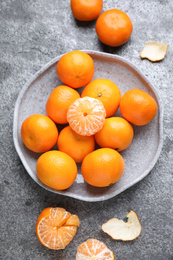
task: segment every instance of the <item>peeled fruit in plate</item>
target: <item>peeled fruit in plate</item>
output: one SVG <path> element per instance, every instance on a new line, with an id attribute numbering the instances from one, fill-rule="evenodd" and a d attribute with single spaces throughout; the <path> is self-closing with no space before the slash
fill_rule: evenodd
<path id="1" fill-rule="evenodd" d="M 74 131 L 80 135 L 86 136 L 90 136 L 101 130 L 104 124 L 106 115 L 106 111 L 101 101 L 95 98 L 87 97 L 82 97 L 84 98 L 79 98 L 74 101 L 69 107 L 67 113 L 67 122 L 68 120 L 70 126 L 73 130 Z"/>
<path id="2" fill-rule="evenodd" d="M 127 215 L 128 220 L 129 221 L 125 222 L 116 218 L 112 218 L 102 225 L 102 230 L 113 238 L 113 239 L 118 240 L 128 241 L 136 239 L 139 236 L 141 232 L 141 226 L 137 216 L 135 212 L 131 210 Z"/>
<path id="3" fill-rule="evenodd" d="M 77 215 L 72 215 L 72 214 L 68 212 L 63 208 L 56 207 L 56 208 L 49 207 L 44 209 L 39 216 L 36 223 L 36 233 L 39 240 L 42 244 L 50 249 L 58 250 L 60 249 L 64 249 L 70 242 L 73 238 L 77 231 L 77 227 L 81 224 Z"/>

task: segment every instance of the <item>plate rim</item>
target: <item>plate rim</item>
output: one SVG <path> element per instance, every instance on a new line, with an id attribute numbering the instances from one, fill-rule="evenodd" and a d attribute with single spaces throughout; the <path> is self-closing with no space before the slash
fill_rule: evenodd
<path id="1" fill-rule="evenodd" d="M 28 88 L 38 77 L 40 75 L 61 58 L 65 53 L 57 56 L 51 60 L 47 63 L 39 70 L 32 76 L 26 82 L 20 91 L 16 100 L 14 109 L 13 122 L 13 140 L 15 148 L 20 159 L 25 169 L 32 179 L 39 185 L 43 188 L 56 194 L 88 202 L 95 202 L 104 201 L 112 198 L 116 196 L 126 190 L 127 190 L 146 177 L 150 172 L 153 168 L 157 161 L 161 152 L 163 144 L 163 105 L 162 101 L 155 88 L 149 81 L 143 73 L 131 62 L 125 58 L 120 56 L 116 54 L 112 54 L 104 52 L 91 50 L 79 50 L 86 53 L 90 55 L 98 55 L 100 56 L 118 60 L 126 64 L 140 75 L 140 77 L 144 79 L 149 86 L 150 86 L 156 97 L 159 105 L 159 130 L 158 128 L 159 136 L 159 141 L 157 150 L 153 159 L 150 163 L 148 168 L 144 171 L 142 175 L 141 175 L 133 181 L 129 187 L 122 187 L 116 192 L 112 194 L 101 195 L 100 197 L 90 198 L 86 198 L 80 195 L 74 194 L 70 192 L 67 194 L 62 191 L 58 191 L 48 187 L 42 183 L 34 179 L 32 175 L 29 167 L 25 160 L 23 153 L 22 153 L 18 142 L 17 131 L 18 113 L 22 98 L 24 94 Z"/>

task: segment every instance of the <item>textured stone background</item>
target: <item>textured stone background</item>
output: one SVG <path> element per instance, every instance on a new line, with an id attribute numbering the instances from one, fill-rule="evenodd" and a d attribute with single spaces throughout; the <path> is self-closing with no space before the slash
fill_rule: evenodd
<path id="1" fill-rule="evenodd" d="M 173 42 L 172 19 L 173 9 L 172 0 L 153 0 L 149 1 L 139 0 L 121 1 L 105 0 L 103 10 L 117 8 L 127 12 L 133 22 L 134 28 L 131 38 L 126 44 L 117 48 L 111 48 L 100 43 L 95 32 L 95 21 L 87 23 L 77 21 L 73 18 L 70 8 L 70 0 L 0 0 L 0 7 L 0 56 L 0 100 L 1 112 L 0 116 L 1 124 L 0 139 L 1 201 L 1 243 L 0 258 L 4 260 L 30 259 L 35 260 L 75 259 L 76 249 L 79 244 L 91 237 L 99 239 L 106 243 L 114 252 L 116 259 L 121 260 L 129 259 L 146 260 L 173 260 L 173 254 L 173 169 Z M 12 135 L 14 106 L 18 95 L 23 86 L 33 74 L 54 57 L 75 49 L 91 49 L 119 55 L 126 58 L 136 65 L 157 89 L 164 106 L 164 142 L 161 154 L 155 166 L 148 176 L 139 183 L 117 196 L 104 202 L 88 203 L 50 193 L 39 186 L 32 180 L 25 170 L 14 148 Z M 74 239 L 65 250 L 51 251 L 40 244 L 35 233 L 35 225 L 37 217 L 44 208 L 51 206 L 57 206 L 64 207 L 72 213 L 78 214 L 81 221 L 81 225 Z M 131 242 L 116 242 L 102 232 L 100 228 L 102 223 L 113 217 L 124 218 L 132 208 L 137 214 L 142 226 L 142 232 L 139 238 Z M 156 63 L 152 63 L 147 60 L 141 60 L 139 54 L 145 43 L 151 39 L 169 44 L 167 55 L 163 61 Z"/>

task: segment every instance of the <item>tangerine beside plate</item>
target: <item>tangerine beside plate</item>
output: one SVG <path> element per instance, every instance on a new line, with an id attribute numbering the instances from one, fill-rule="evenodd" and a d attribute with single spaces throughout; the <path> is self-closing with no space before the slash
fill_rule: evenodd
<path id="1" fill-rule="evenodd" d="M 88 51 L 82 50 L 93 57 L 95 68 L 95 74 L 93 79 L 100 78 L 106 78 L 112 80 L 120 88 L 122 96 L 127 90 L 135 88 L 142 89 L 154 97 L 158 106 L 158 111 L 156 117 L 148 124 L 144 126 L 134 126 L 134 138 L 130 147 L 123 151 L 121 153 L 125 161 L 125 170 L 121 179 L 115 184 L 105 188 L 98 188 L 88 185 L 84 180 L 80 171 L 80 164 L 78 164 L 78 175 L 73 185 L 68 189 L 64 191 L 59 191 L 49 188 L 39 181 L 36 174 L 36 162 L 39 156 L 39 154 L 29 151 L 24 145 L 21 139 L 20 131 L 23 120 L 29 116 L 37 113 L 46 114 L 45 109 L 45 105 L 52 90 L 57 86 L 63 84 L 58 78 L 56 72 L 56 66 L 61 56 L 56 57 L 35 74 L 26 84 L 21 91 L 16 102 L 14 114 L 13 135 L 14 144 L 17 152 L 26 170 L 35 182 L 44 188 L 55 193 L 71 197 L 85 201 L 102 201 L 113 197 L 117 195 L 141 180 L 149 173 L 154 166 L 158 158 L 161 151 L 163 140 L 163 132 L 162 128 L 163 114 L 162 105 L 156 90 L 141 72 L 130 62 L 120 56 L 94 51 Z M 115 116 L 120 116 L 119 109 Z"/>

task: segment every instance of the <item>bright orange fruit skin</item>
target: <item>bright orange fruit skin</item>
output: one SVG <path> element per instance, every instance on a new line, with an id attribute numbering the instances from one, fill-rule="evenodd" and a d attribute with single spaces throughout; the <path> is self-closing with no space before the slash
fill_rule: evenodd
<path id="1" fill-rule="evenodd" d="M 58 130 L 55 124 L 48 116 L 40 114 L 34 114 L 25 119 L 22 124 L 21 131 L 21 136 L 22 140 L 27 148 L 32 151 L 38 153 L 40 153 L 45 152 L 49 150 L 56 144 L 58 137 Z"/>
<path id="2" fill-rule="evenodd" d="M 94 150 L 95 146 L 95 141 L 94 136 L 82 136 L 73 131 L 70 126 L 68 126 L 61 130 L 59 136 L 57 145 L 59 150 L 67 154 L 73 158 L 77 163 L 82 162 L 82 161 L 86 155 Z"/>
<path id="3" fill-rule="evenodd" d="M 116 9 L 112 9 L 104 12 L 99 16 L 97 20 L 95 29 L 100 41 L 107 45 L 114 47 L 120 46 L 121 45 L 128 41 L 131 35 L 133 28 L 132 22 L 131 21 L 128 15 L 124 12 L 120 10 Z"/>
<path id="4" fill-rule="evenodd" d="M 157 112 L 157 104 L 153 97 L 144 91 L 139 89 L 134 89 L 127 91 L 123 96 L 120 102 L 120 111 L 123 117 L 130 122 L 135 125 L 141 126 L 147 124 L 153 120 Z"/>
<path id="5" fill-rule="evenodd" d="M 47 247 L 47 248 L 56 250 L 63 249 L 68 245 L 73 238 L 76 233 L 77 229 L 77 227 L 81 224 L 77 215 L 73 215 L 65 210 L 65 209 L 59 207 L 55 208 L 49 207 L 50 208 L 45 208 L 40 214 L 37 220 L 36 225 L 36 233 L 40 243 Z"/>
<path id="6" fill-rule="evenodd" d="M 106 112 L 106 117 L 109 117 L 116 113 L 119 107 L 121 97 L 121 93 L 118 87 L 113 81 L 106 79 L 95 79 L 85 86 L 81 94 L 81 97 L 89 96 L 100 100 L 103 104 L 105 108 Z"/>
<path id="7" fill-rule="evenodd" d="M 81 166 L 81 170 L 83 177 L 87 183 L 93 186 L 100 187 L 106 187 L 118 181 L 121 177 L 124 171 L 125 165 L 123 157 L 116 151 L 112 149 L 108 148 L 102 148 L 97 150 L 96 150 L 86 156 L 83 161 Z"/>
<path id="8" fill-rule="evenodd" d="M 51 92 L 51 93 L 47 101 L 46 106 L 46 112 L 49 117 L 56 123 L 60 124 L 64 124 L 68 123 L 67 120 L 67 116 L 66 114 L 69 107 L 76 99 L 80 98 L 80 96 L 78 92 L 70 87 L 69 87 L 65 85 L 61 85 L 57 87 Z"/>
<path id="9" fill-rule="evenodd" d="M 73 15 L 77 20 L 82 21 L 89 21 L 93 20 L 97 18 L 101 12 L 103 5 L 103 0 L 71 0 L 71 8 Z"/>
<path id="10" fill-rule="evenodd" d="M 70 156 L 65 153 L 64 153 L 60 151 L 52 150 L 41 155 L 37 161 L 36 168 L 37 176 L 41 182 L 42 182 L 49 187 L 58 190 L 64 190 L 70 187 L 74 182 L 77 175 L 77 167 L 75 162 Z"/>
<path id="11" fill-rule="evenodd" d="M 105 147 L 115 149 L 118 151 L 121 151 L 129 147 L 133 139 L 134 133 L 133 128 L 129 122 L 123 118 L 119 117 L 110 117 L 105 120 L 105 123 L 103 127 L 99 132 L 95 134 L 95 139 L 97 143 L 100 147 L 107 148 Z"/>
<path id="12" fill-rule="evenodd" d="M 65 84 L 73 88 L 78 88 L 82 87 L 87 84 L 91 81 L 94 75 L 94 63 L 92 59 L 88 54 L 81 51 L 76 50 L 65 54 L 61 57 L 58 63 L 56 68 L 57 74 L 61 81 Z"/>

